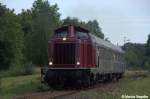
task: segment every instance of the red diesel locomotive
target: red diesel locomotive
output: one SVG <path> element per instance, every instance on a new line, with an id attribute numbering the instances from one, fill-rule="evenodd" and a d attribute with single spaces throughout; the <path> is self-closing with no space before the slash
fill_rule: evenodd
<path id="1" fill-rule="evenodd" d="M 48 51 L 49 60 L 49 64 L 47 67 L 43 67 L 41 70 L 42 76 L 45 82 L 46 81 L 51 87 L 58 86 L 62 86 L 71 84 L 75 83 L 79 85 L 88 86 L 94 84 L 95 82 L 108 80 L 117 79 L 121 78 L 125 70 L 124 57 L 124 53 L 122 49 L 121 48 L 101 39 L 93 35 L 87 30 L 83 28 L 77 26 L 69 25 L 70 26 L 65 26 L 57 29 L 54 31 L 54 35 L 52 37 L 49 41 L 48 46 L 49 46 Z"/>

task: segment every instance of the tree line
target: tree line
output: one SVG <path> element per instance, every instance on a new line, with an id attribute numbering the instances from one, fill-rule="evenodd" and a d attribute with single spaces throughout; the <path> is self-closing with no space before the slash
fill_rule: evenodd
<path id="1" fill-rule="evenodd" d="M 132 69 L 145 69 L 150 71 L 150 33 L 148 36 L 147 42 L 145 44 L 129 43 L 124 44 L 124 46 L 122 47 L 125 51 L 125 56 L 127 68 Z"/>
<path id="2" fill-rule="evenodd" d="M 73 24 L 74 25 L 78 25 L 82 27 L 86 28 L 92 33 L 103 39 L 104 39 L 104 35 L 102 32 L 97 20 L 90 20 L 87 22 L 82 21 L 77 18 L 74 18 L 68 17 L 65 19 L 60 19 L 61 14 L 58 12 L 59 8 L 58 9 L 57 4 L 53 5 L 49 5 L 51 4 L 46 0 L 35 0 L 32 7 L 33 8 L 25 10 L 23 9 L 21 13 L 18 14 L 14 13 L 14 10 L 8 8 L 4 5 L 0 3 L 0 70 L 10 70 L 16 73 L 21 74 L 27 74 L 31 73 L 31 68 L 33 65 L 37 65 L 42 66 L 47 64 L 48 62 L 47 49 L 48 45 L 48 41 L 51 36 L 52 35 L 54 30 L 59 27 L 65 25 Z"/>

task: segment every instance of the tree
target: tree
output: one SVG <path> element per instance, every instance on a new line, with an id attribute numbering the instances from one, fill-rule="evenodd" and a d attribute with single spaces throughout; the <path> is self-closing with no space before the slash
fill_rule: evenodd
<path id="1" fill-rule="evenodd" d="M 122 47 L 125 51 L 125 57 L 127 65 L 127 67 L 132 68 L 143 68 L 144 70 L 144 65 L 143 67 L 145 59 L 145 44 L 141 44 L 131 43 L 127 43 Z"/>
<path id="2" fill-rule="evenodd" d="M 150 72 L 150 35 L 149 33 L 148 38 L 146 45 L 146 56 L 145 54 L 146 57 L 144 66 L 146 70 L 147 68 Z"/>
<path id="3" fill-rule="evenodd" d="M 31 33 L 31 29 L 32 21 L 33 19 L 31 10 L 28 9 L 26 10 L 23 9 L 21 13 L 19 14 L 18 15 L 19 21 L 22 27 L 22 29 L 24 32 L 24 33 L 25 38 L 27 34 L 30 33 Z"/>
<path id="4" fill-rule="evenodd" d="M 110 42 L 111 42 L 107 36 L 105 39 L 105 41 Z"/>
<path id="5" fill-rule="evenodd" d="M 2 70 L 7 69 L 8 69 L 13 57 L 13 53 L 12 50 L 9 49 L 12 49 L 11 44 L 8 42 L 4 41 L 0 41 L 0 70 L 4 69 Z"/>
<path id="6" fill-rule="evenodd" d="M 104 39 L 104 35 L 101 30 L 101 28 L 100 28 L 98 23 L 97 20 L 92 20 L 94 21 L 88 21 L 87 26 L 87 27 L 90 31 L 91 33 L 103 39 Z"/>
<path id="7" fill-rule="evenodd" d="M 62 25 L 72 25 L 84 27 L 86 28 L 86 23 L 84 21 L 80 21 L 78 18 L 72 17 L 74 18 L 68 17 L 62 20 Z"/>
<path id="8" fill-rule="evenodd" d="M 22 32 L 21 26 L 18 21 L 17 18 L 16 14 L 14 14 L 13 10 L 11 10 L 7 8 L 0 3 L 0 43 L 1 47 L 0 52 L 0 58 L 2 62 L 1 63 L 1 69 L 8 68 L 10 65 L 14 67 L 20 66 L 20 65 L 23 60 L 22 48 L 24 47 L 23 43 L 24 41 L 23 34 L 23 30 Z"/>
<path id="9" fill-rule="evenodd" d="M 28 42 L 28 37 L 32 32 L 32 22 L 33 18 L 32 15 L 33 15 L 31 10 L 22 10 L 22 11 L 19 15 L 18 13 L 18 17 L 21 27 L 22 25 L 22 29 L 24 33 L 23 37 L 24 35 L 24 45 L 23 52 L 25 59 L 26 62 L 31 62 L 30 58 L 28 57 L 32 54 L 29 52 L 29 47 L 28 49 L 29 45 L 28 47 L 29 43 L 30 43 L 32 42 Z"/>
<path id="10" fill-rule="evenodd" d="M 146 45 L 146 56 L 150 57 L 150 35 L 149 33 L 148 38 Z"/>
<path id="11" fill-rule="evenodd" d="M 147 43 L 145 44 L 127 43 L 122 47 L 125 51 L 125 56 L 127 64 L 128 67 L 131 68 L 135 68 L 133 69 L 138 68 L 140 68 L 148 70 L 150 70 L 150 35 L 149 33 Z"/>
<path id="12" fill-rule="evenodd" d="M 47 64 L 48 62 L 48 55 L 47 51 L 48 47 L 48 41 L 53 32 L 56 27 L 58 27 L 59 23 L 60 15 L 57 11 L 58 11 L 57 5 L 50 5 L 48 1 L 46 0 L 47 1 L 40 0 L 38 0 L 33 3 L 33 8 L 31 9 L 32 15 L 31 31 L 26 35 L 26 47 L 28 48 L 27 55 L 29 60 L 32 60 L 33 63 L 40 65 Z"/>

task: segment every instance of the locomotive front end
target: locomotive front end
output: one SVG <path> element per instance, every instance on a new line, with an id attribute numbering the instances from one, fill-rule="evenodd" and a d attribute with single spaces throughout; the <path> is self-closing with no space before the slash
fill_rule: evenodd
<path id="1" fill-rule="evenodd" d="M 87 30 L 83 29 L 84 28 L 76 27 L 71 25 L 69 26 L 65 26 L 57 29 L 54 34 L 52 38 L 53 39 L 50 39 L 48 47 L 49 47 L 48 50 L 49 63 L 45 70 L 43 69 L 44 80 L 51 86 L 53 87 L 56 85 L 69 85 L 74 83 L 75 82 L 81 82 L 85 77 L 86 79 L 88 75 L 91 67 L 92 68 L 95 67 L 95 52 L 93 42 L 92 42 Z"/>
<path id="2" fill-rule="evenodd" d="M 48 66 L 42 68 L 41 71 L 42 76 L 43 80 L 47 82 L 50 86 L 55 88 L 58 87 L 58 88 L 68 85 L 66 86 L 74 84 L 78 86 L 88 86 L 100 81 L 107 81 L 115 79 L 119 79 L 121 78 L 123 74 L 125 69 L 123 57 L 123 52 L 121 48 L 112 44 L 89 33 L 89 31 L 83 28 L 77 26 L 69 25 L 70 26 L 66 26 L 56 29 L 53 35 L 48 44 Z"/>
<path id="3" fill-rule="evenodd" d="M 78 41 L 76 39 L 74 32 L 74 27 L 72 26 L 65 26 L 55 30 L 55 31 L 54 35 L 53 35 L 48 44 L 48 54 L 49 62 L 48 67 L 44 67 L 47 68 L 44 70 L 43 68 L 44 73 L 43 71 L 44 82 L 45 80 L 49 85 L 50 86 L 55 87 L 55 86 L 67 84 L 72 83 L 73 79 L 72 77 L 74 77 L 75 80 L 76 74 L 76 70 L 74 69 L 80 66 L 79 56 L 78 58 L 79 51 L 78 48 Z M 67 79 L 67 83 L 66 81 Z"/>
<path id="4" fill-rule="evenodd" d="M 58 69 L 67 68 L 74 68 L 76 65 L 76 58 L 77 54 L 76 41 L 74 37 L 73 29 L 70 25 L 70 27 L 65 27 L 55 30 L 55 33 L 53 37 L 49 43 L 49 51 L 48 49 L 49 55 L 49 67 L 52 68 Z"/>

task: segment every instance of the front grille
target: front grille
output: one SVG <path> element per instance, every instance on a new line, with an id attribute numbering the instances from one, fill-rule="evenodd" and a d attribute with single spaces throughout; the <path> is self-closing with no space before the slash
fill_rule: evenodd
<path id="1" fill-rule="evenodd" d="M 75 44 L 73 43 L 56 43 L 54 46 L 54 64 L 61 64 L 59 65 L 64 64 L 75 64 Z"/>

